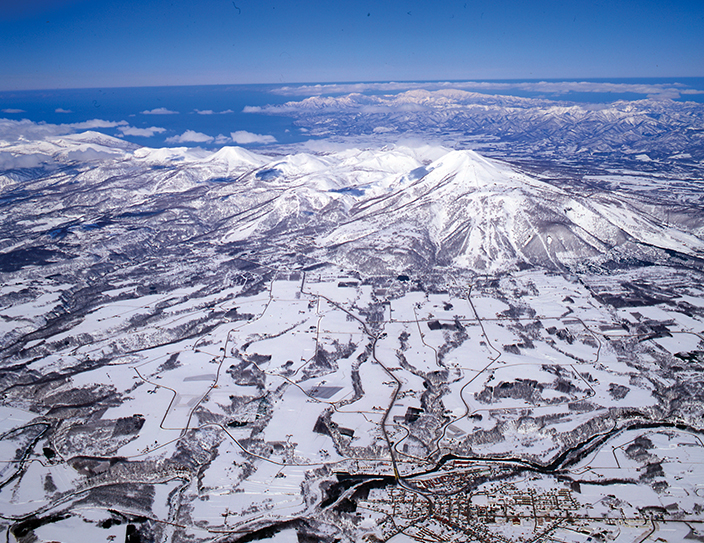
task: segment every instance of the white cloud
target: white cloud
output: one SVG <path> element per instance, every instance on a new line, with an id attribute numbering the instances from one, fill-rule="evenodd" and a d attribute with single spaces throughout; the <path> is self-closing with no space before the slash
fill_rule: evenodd
<path id="1" fill-rule="evenodd" d="M 43 122 L 36 123 L 25 119 L 20 121 L 16 121 L 7 119 L 0 119 L 0 140 L 9 141 L 17 141 L 18 139 L 35 140 L 43 140 L 47 138 L 72 134 L 78 131 L 105 128 L 115 128 L 120 129 L 129 125 L 126 121 L 108 121 L 99 119 L 95 119 L 83 122 L 67 124 L 51 124 Z"/>
<path id="2" fill-rule="evenodd" d="M 271 91 L 276 94 L 287 96 L 315 96 L 324 94 L 353 93 L 359 93 L 367 91 L 395 91 L 406 90 L 416 88 L 426 88 L 437 85 L 432 83 L 428 84 L 407 82 L 403 83 L 390 82 L 388 83 L 369 83 L 309 85 L 289 86 L 280 87 Z"/>
<path id="3" fill-rule="evenodd" d="M 170 137 L 165 140 L 168 143 L 210 143 L 214 141 L 214 138 L 205 134 L 193 131 L 194 130 L 186 130 L 182 135 Z"/>
<path id="4" fill-rule="evenodd" d="M 201 110 L 195 109 L 195 113 L 202 115 L 224 114 L 234 113 L 234 111 L 230 109 L 225 110 L 218 112 L 216 112 L 212 110 Z"/>
<path id="5" fill-rule="evenodd" d="M 592 82 L 583 81 L 579 82 L 549 82 L 541 81 L 512 84 L 504 84 L 500 87 L 493 87 L 491 83 L 482 83 L 480 88 L 506 90 L 516 89 L 521 90 L 559 94 L 565 94 L 570 92 L 587 93 L 609 93 L 616 94 L 629 93 L 645 95 L 649 98 L 655 98 L 659 99 L 670 98 L 674 99 L 679 98 L 681 93 L 685 90 L 682 84 L 649 84 L 627 83 Z"/>
<path id="6" fill-rule="evenodd" d="M 164 107 L 159 107 L 161 108 L 154 108 L 156 109 L 142 111 L 141 114 L 163 115 L 166 114 L 177 114 L 180 112 L 170 110 Z"/>
<path id="7" fill-rule="evenodd" d="M 221 145 L 223 145 L 232 142 L 231 138 L 222 134 L 220 134 L 215 138 L 214 143 Z"/>
<path id="8" fill-rule="evenodd" d="M 73 123 L 65 125 L 76 129 L 83 130 L 87 130 L 97 128 L 112 128 L 127 125 L 128 123 L 124 120 L 119 122 L 109 121 L 98 119 L 93 119 L 85 122 Z"/>
<path id="9" fill-rule="evenodd" d="M 7 109 L 2 109 L 2 112 L 6 113 L 11 114 L 25 113 L 25 110 L 14 108 L 5 108 Z"/>
<path id="10" fill-rule="evenodd" d="M 70 126 L 64 125 L 58 125 L 43 123 L 35 123 L 26 119 L 19 121 L 4 119 L 0 119 L 0 140 L 9 141 L 16 141 L 21 138 L 28 140 L 40 140 L 54 136 L 69 134 L 74 131 Z"/>
<path id="11" fill-rule="evenodd" d="M 38 153 L 18 155 L 8 152 L 0 152 L 0 170 L 5 170 L 25 168 L 32 168 L 37 167 L 51 160 L 50 156 Z"/>
<path id="12" fill-rule="evenodd" d="M 231 133 L 232 142 L 239 144 L 247 144 L 256 143 L 265 144 L 274 143 L 277 141 L 275 137 L 270 135 L 264 135 L 256 134 L 245 131 L 238 131 Z"/>
<path id="13" fill-rule="evenodd" d="M 55 111 L 55 113 L 73 113 L 72 110 L 61 108 L 56 108 Z"/>
<path id="14" fill-rule="evenodd" d="M 675 89 L 667 89 L 660 92 L 651 93 L 646 96 L 648 99 L 659 100 L 665 100 L 670 99 L 675 100 L 680 98 L 680 92 Z"/>
<path id="15" fill-rule="evenodd" d="M 70 151 L 65 155 L 69 160 L 73 160 L 81 162 L 110 159 L 120 155 L 114 153 L 106 152 L 89 147 L 89 148 Z"/>
<path id="16" fill-rule="evenodd" d="M 166 131 L 166 129 L 159 127 L 140 128 L 129 126 L 121 126 L 117 128 L 122 134 L 128 136 L 132 136 L 151 137 L 158 133 L 162 133 Z"/>

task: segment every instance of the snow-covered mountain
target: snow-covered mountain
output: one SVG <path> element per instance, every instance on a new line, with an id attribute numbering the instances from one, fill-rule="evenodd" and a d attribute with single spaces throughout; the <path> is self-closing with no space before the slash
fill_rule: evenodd
<path id="1" fill-rule="evenodd" d="M 451 266 L 484 272 L 508 270 L 531 265 L 557 269 L 570 268 L 591 259 L 626 258 L 642 259 L 644 252 L 658 250 L 704 258 L 701 210 L 638 205 L 625 191 L 580 191 L 570 184 L 559 186 L 518 171 L 504 162 L 488 159 L 473 151 L 430 146 L 351 149 L 323 154 L 263 155 L 231 146 L 215 152 L 183 148 L 154 149 L 133 147 L 103 134 L 87 134 L 5 144 L 3 154 L 18 163 L 30 156 L 38 167 L 6 170 L 2 176 L 2 202 L 11 212 L 2 215 L 0 248 L 6 261 L 19 251 L 43 249 L 55 255 L 102 256 L 147 244 L 150 254 L 169 253 L 177 243 L 181 253 L 194 243 L 223 247 L 258 245 L 294 267 L 327 261 L 370 271 L 397 271 Z M 669 220 L 670 212 L 688 221 Z"/>
<path id="2" fill-rule="evenodd" d="M 502 162 L 489 160 L 472 151 L 452 151 L 425 167 L 426 174 L 405 182 L 400 182 L 389 191 L 360 201 L 350 211 L 348 221 L 332 230 L 323 240 L 326 246 L 334 245 L 350 262 L 359 260 L 361 254 L 376 254 L 381 247 L 398 257 L 405 250 L 428 263 L 487 271 L 495 271 L 523 264 L 532 264 L 554 268 L 569 267 L 587 258 L 603 254 L 630 241 L 692 255 L 703 255 L 704 245 L 701 239 L 688 233 L 664 227 L 617 196 L 606 194 L 585 198 L 574 196 L 567 191 L 518 172 Z"/>

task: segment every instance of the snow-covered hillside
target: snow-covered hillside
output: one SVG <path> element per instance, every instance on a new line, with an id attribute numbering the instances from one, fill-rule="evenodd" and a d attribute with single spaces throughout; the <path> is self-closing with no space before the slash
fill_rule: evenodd
<path id="1" fill-rule="evenodd" d="M 154 252 L 162 244 L 201 242 L 223 246 L 258 243 L 290 256 L 292 246 L 303 264 L 311 259 L 377 271 L 398 271 L 439 266 L 453 266 L 483 272 L 509 270 L 530 265 L 562 270 L 617 250 L 621 258 L 641 258 L 645 248 L 656 248 L 692 256 L 704 257 L 704 244 L 697 229 L 662 222 L 667 210 L 634 205 L 627 193 L 608 191 L 581 193 L 568 184 L 562 187 L 530 176 L 501 161 L 487 159 L 474 151 L 428 146 L 394 146 L 377 149 L 349 149 L 323 154 L 262 155 L 238 147 L 225 147 L 216 152 L 184 148 L 153 149 L 132 147 L 102 134 L 87 134 L 4 145 L 3 154 L 17 163 L 36 161 L 37 167 L 4 171 L 2 199 L 13 211 L 3 216 L 1 249 L 7 260 L 14 251 L 39 248 L 78 255 L 109 253 L 116 244 L 151 233 Z"/>
<path id="2" fill-rule="evenodd" d="M 407 525 L 417 541 L 480 539 L 500 541 L 538 540 L 567 518 L 560 542 L 577 533 L 641 539 L 654 526 L 678 526 L 681 541 L 702 516 L 694 473 L 703 458 L 700 438 L 704 398 L 704 218 L 700 178 L 672 175 L 660 162 L 656 170 L 600 169 L 576 174 L 557 160 L 545 168 L 538 160 L 520 167 L 465 148 L 424 143 L 358 147 L 337 145 L 266 148 L 266 154 L 231 146 L 219 149 L 138 147 L 107 135 L 89 133 L 0 140 L 0 482 L 0 529 L 15 540 L 116 540 L 213 542 L 263 539 L 333 541 L 398 540 Z"/>

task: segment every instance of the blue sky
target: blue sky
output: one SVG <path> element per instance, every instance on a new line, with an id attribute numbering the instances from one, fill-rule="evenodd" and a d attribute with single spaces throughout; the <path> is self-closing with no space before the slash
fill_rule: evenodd
<path id="1" fill-rule="evenodd" d="M 91 0 L 2 0 L 0 7 L 0 90 L 201 84 L 357 81 L 650 77 L 704 77 L 704 3 L 700 1 L 529 1 L 497 0 L 490 2 L 465 1 L 273 0 L 127 0 L 110 2 Z"/>

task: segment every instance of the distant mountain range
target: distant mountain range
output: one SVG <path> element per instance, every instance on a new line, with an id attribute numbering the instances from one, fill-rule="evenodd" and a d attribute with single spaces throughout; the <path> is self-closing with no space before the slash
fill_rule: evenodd
<path id="1" fill-rule="evenodd" d="M 275 106 L 256 109 L 262 113 L 291 115 L 298 119 L 298 125 L 308 128 L 313 136 L 410 133 L 471 138 L 473 142 L 503 143 L 505 154 L 516 155 L 530 152 L 545 157 L 573 160 L 592 156 L 626 159 L 646 154 L 645 160 L 662 159 L 704 161 L 704 105 L 694 102 L 648 99 L 601 104 L 558 102 L 554 100 L 483 94 L 455 89 L 433 90 L 415 89 L 398 94 L 372 95 L 356 93 L 338 96 L 316 96 Z"/>

